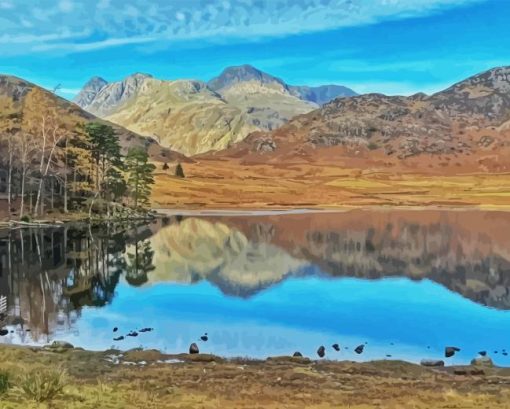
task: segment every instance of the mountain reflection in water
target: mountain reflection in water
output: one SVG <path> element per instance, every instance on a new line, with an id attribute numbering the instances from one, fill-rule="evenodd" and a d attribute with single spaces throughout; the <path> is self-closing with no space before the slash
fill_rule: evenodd
<path id="1" fill-rule="evenodd" d="M 502 212 L 461 211 L 355 211 L 340 213 L 312 213 L 256 216 L 170 217 L 139 226 L 112 224 L 94 228 L 73 224 L 51 229 L 0 231 L 0 312 L 0 325 L 11 330 L 0 342 L 23 343 L 46 343 L 53 339 L 67 339 L 86 348 L 106 348 L 113 345 L 111 327 L 124 324 L 127 332 L 138 326 L 155 326 L 155 333 L 116 345 L 121 348 L 141 345 L 181 352 L 205 330 L 212 334 L 208 352 L 227 355 L 267 356 L 273 353 L 292 353 L 291 347 L 313 354 L 322 336 L 325 341 L 363 342 L 369 338 L 374 347 L 365 354 L 364 358 L 381 358 L 388 354 L 380 344 L 391 339 L 400 344 L 400 357 L 415 360 L 431 346 L 415 345 L 426 333 L 436 355 L 446 341 L 469 344 L 464 360 L 469 360 L 478 349 L 498 348 L 502 351 L 506 345 L 485 346 L 480 339 L 492 337 L 495 341 L 510 322 L 510 310 L 510 214 Z M 403 332 L 414 325 L 423 334 L 414 338 Z M 353 281 L 346 277 L 364 279 L 394 278 L 389 280 Z M 389 334 L 388 322 L 401 329 Z"/>

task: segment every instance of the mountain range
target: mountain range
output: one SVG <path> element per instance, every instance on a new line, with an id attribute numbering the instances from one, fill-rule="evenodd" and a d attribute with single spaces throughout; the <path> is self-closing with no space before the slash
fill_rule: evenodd
<path id="1" fill-rule="evenodd" d="M 181 154 L 162 147 L 153 139 L 143 137 L 121 126 L 105 121 L 82 109 L 75 104 L 50 92 L 45 89 L 27 81 L 13 76 L 0 75 L 0 108 L 9 107 L 14 112 L 22 115 L 30 112 L 36 118 L 41 115 L 43 111 L 55 110 L 58 114 L 58 118 L 61 125 L 70 132 L 74 132 L 77 126 L 89 122 L 102 122 L 111 125 L 119 138 L 121 148 L 126 152 L 129 147 L 138 146 L 146 148 L 152 160 L 165 161 L 187 161 L 188 159 Z"/>
<path id="2" fill-rule="evenodd" d="M 367 157 L 401 161 L 426 156 L 440 159 L 443 166 L 449 166 L 453 158 L 467 162 L 476 162 L 480 167 L 495 170 L 506 170 L 510 163 L 502 153 L 510 147 L 510 67 L 499 67 L 471 77 L 433 95 L 417 94 L 408 97 L 377 94 L 367 94 L 334 100 L 311 112 L 297 116 L 276 130 L 269 132 L 254 132 L 245 141 L 218 155 L 233 156 L 251 156 L 252 160 L 269 161 L 284 158 L 304 158 L 312 156 L 316 158 L 328 150 L 338 156 L 363 158 Z"/>
<path id="3" fill-rule="evenodd" d="M 248 65 L 228 67 L 218 76 L 207 82 L 192 80 L 179 80 L 169 81 L 157 79 L 148 74 L 136 73 L 121 81 L 110 83 L 99 77 L 92 78 L 74 99 L 75 103 L 92 114 L 127 128 L 144 136 L 152 137 L 162 145 L 190 156 L 211 151 L 223 150 L 243 140 L 254 131 L 270 131 L 278 128 L 297 115 L 310 112 L 334 98 L 357 95 L 351 89 L 336 85 L 313 87 L 288 85 L 282 80 Z"/>

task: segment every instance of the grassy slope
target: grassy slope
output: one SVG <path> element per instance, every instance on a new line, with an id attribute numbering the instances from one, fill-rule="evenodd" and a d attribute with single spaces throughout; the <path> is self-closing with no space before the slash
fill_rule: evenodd
<path id="1" fill-rule="evenodd" d="M 235 208 L 266 208 L 316 207 L 405 206 L 421 207 L 432 206 L 474 206 L 502 208 L 510 207 L 510 173 L 475 173 L 467 172 L 455 175 L 421 174 L 412 173 L 412 168 L 405 171 L 385 171 L 363 170 L 358 167 L 339 166 L 329 163 L 247 164 L 235 159 L 199 159 L 193 164 L 184 164 L 185 179 L 174 178 L 172 171 L 163 171 L 158 167 L 153 195 L 153 206 L 163 208 L 184 207 Z"/>
<path id="2" fill-rule="evenodd" d="M 282 358 L 263 361 L 224 360 L 204 355 L 171 357 L 182 359 L 180 363 L 157 363 L 158 360 L 172 358 L 153 351 L 134 351 L 125 353 L 119 365 L 114 365 L 106 360 L 113 351 L 96 353 L 74 350 L 62 353 L 55 353 L 16 347 L 0 346 L 1 369 L 9 371 L 14 385 L 7 394 L 0 396 L 0 408 L 245 408 L 367 408 L 371 407 L 388 408 L 507 408 L 510 395 L 510 374 L 508 370 L 494 369 L 486 370 L 484 375 L 454 375 L 453 368 L 437 371 L 398 361 L 383 361 L 361 364 L 348 362 L 312 361 L 305 359 Z M 40 371 L 49 368 L 57 368 L 69 373 L 63 393 L 49 402 L 40 404 L 32 401 L 16 389 L 17 376 L 24 371 Z"/>

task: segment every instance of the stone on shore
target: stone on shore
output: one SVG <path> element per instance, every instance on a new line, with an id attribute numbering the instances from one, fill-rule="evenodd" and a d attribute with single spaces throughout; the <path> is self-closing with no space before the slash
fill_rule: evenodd
<path id="1" fill-rule="evenodd" d="M 420 363 L 420 365 L 427 367 L 444 367 L 445 365 L 444 361 L 442 360 L 423 359 L 422 359 Z"/>
<path id="2" fill-rule="evenodd" d="M 192 343 L 189 348 L 189 353 L 192 354 L 197 354 L 199 353 L 199 349 L 196 343 Z"/>
<path id="3" fill-rule="evenodd" d="M 317 355 L 321 358 L 323 358 L 325 355 L 325 348 L 324 346 L 320 346 L 317 351 Z"/>
<path id="4" fill-rule="evenodd" d="M 487 356 L 484 356 L 475 358 L 471 361 L 471 365 L 476 366 L 490 367 L 494 366 L 493 362 L 491 358 Z"/>
<path id="5" fill-rule="evenodd" d="M 445 347 L 445 357 L 448 358 L 452 357 L 456 354 L 455 353 L 460 351 L 460 348 L 454 347 Z"/>
<path id="6" fill-rule="evenodd" d="M 361 344 L 363 345 L 360 345 L 355 348 L 355 352 L 358 354 L 362 354 L 364 351 L 364 349 L 365 345 Z"/>

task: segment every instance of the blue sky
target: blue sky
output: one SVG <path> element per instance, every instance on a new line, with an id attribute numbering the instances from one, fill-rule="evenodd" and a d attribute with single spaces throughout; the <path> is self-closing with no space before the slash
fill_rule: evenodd
<path id="1" fill-rule="evenodd" d="M 99 0 L 89 1 L 67 0 L 0 0 L 0 72 L 19 76 L 49 88 L 61 83 L 63 96 L 71 98 L 91 76 L 98 75 L 109 81 L 119 80 L 134 72 L 146 72 L 163 79 L 191 78 L 209 80 L 227 66 L 248 63 L 279 77 L 292 84 L 316 85 L 330 83 L 347 85 L 359 92 L 381 92 L 389 94 L 409 94 L 420 91 L 434 92 L 475 73 L 497 66 L 510 65 L 510 1 L 504 0 L 193 0 Z"/>

